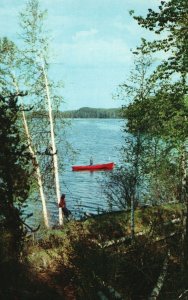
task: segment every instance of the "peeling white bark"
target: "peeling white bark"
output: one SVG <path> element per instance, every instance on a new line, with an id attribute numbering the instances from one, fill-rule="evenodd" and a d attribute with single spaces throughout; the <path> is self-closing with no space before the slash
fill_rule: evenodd
<path id="1" fill-rule="evenodd" d="M 184 145 L 182 148 L 182 157 L 181 161 L 182 175 L 182 192 L 181 199 L 184 204 L 184 206 L 182 210 L 182 225 L 183 229 L 182 234 L 182 241 L 183 245 L 182 250 L 182 272 L 187 266 L 187 262 L 188 256 L 187 251 L 187 244 L 186 246 L 187 241 L 187 237 L 188 233 L 187 230 L 188 224 L 187 226 L 188 218 L 187 220 L 188 214 L 188 206 L 187 191 L 186 193 L 187 187 L 186 188 L 187 182 L 187 168 L 186 153 L 186 149 Z"/>
<path id="2" fill-rule="evenodd" d="M 45 196 L 43 186 L 42 178 L 38 161 L 37 156 L 32 146 L 32 139 L 29 130 L 28 126 L 27 121 L 24 110 L 24 106 L 22 101 L 20 98 L 21 103 L 21 107 L 23 108 L 22 112 L 22 116 L 23 124 L 29 147 L 29 150 L 32 157 L 34 167 L 35 167 L 37 178 L 39 188 L 40 196 L 42 204 L 42 208 L 44 221 L 45 226 L 48 228 L 50 227 L 49 222 L 48 214 L 47 209 Z M 15 79 L 15 76 L 14 78 L 14 85 L 16 89 L 17 93 L 19 93 L 19 89 Z"/>
<path id="3" fill-rule="evenodd" d="M 61 195 L 59 181 L 58 161 L 57 151 L 55 142 L 54 127 L 53 118 L 51 101 L 49 87 L 47 75 L 45 70 L 44 61 L 42 57 L 41 56 L 42 65 L 41 63 L 45 82 L 46 92 L 48 107 L 49 119 L 50 123 L 51 141 L 52 150 L 53 156 L 53 161 L 55 180 L 55 187 L 56 191 L 57 203 L 59 203 Z M 59 224 L 62 225 L 63 223 L 63 217 L 61 208 L 59 208 Z"/>

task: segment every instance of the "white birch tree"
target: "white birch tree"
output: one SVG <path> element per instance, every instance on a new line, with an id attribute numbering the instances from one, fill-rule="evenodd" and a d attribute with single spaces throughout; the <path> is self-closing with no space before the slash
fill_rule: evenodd
<path id="1" fill-rule="evenodd" d="M 22 92 L 19 87 L 19 78 L 16 78 L 15 74 L 17 69 L 19 68 L 19 59 L 18 50 L 14 43 L 6 38 L 2 38 L 0 42 L 0 50 L 1 54 L 0 57 L 0 73 L 1 89 L 6 95 L 6 90 L 11 91 L 18 94 Z M 32 160 L 39 189 L 42 205 L 42 209 L 45 227 L 49 228 L 49 222 L 47 210 L 46 200 L 43 186 L 43 182 L 41 172 L 36 153 L 33 146 L 31 135 L 29 130 L 28 123 L 25 111 L 25 108 L 22 97 L 19 97 L 19 100 L 21 108 L 21 113 L 24 132 Z"/>
<path id="2" fill-rule="evenodd" d="M 53 112 L 54 108 L 58 108 L 59 102 L 63 99 L 52 93 L 55 85 L 53 81 L 49 80 L 48 71 L 48 36 L 44 29 L 44 22 L 46 11 L 41 11 L 40 9 L 38 0 L 31 0 L 27 2 L 24 12 L 20 14 L 20 25 L 22 31 L 20 35 L 23 43 L 23 59 L 22 64 L 23 84 L 29 94 L 29 100 L 34 105 L 34 109 L 42 114 L 44 113 L 44 117 L 40 119 L 40 132 L 38 131 L 38 127 L 31 120 L 32 133 L 35 137 L 35 140 L 38 148 L 37 152 L 39 153 L 40 159 L 42 167 L 46 168 L 46 165 L 49 166 L 52 159 L 53 165 L 54 188 L 52 192 L 52 196 L 56 195 L 56 202 L 58 203 L 60 199 L 60 190 L 58 161 L 55 137 L 55 128 Z M 44 161 L 44 155 L 40 155 L 40 154 L 45 152 L 47 148 L 50 155 L 45 163 Z M 59 208 L 59 224 L 63 223 L 62 211 Z M 44 139 L 41 142 L 41 133 Z M 45 178 L 46 169 L 43 173 Z"/>

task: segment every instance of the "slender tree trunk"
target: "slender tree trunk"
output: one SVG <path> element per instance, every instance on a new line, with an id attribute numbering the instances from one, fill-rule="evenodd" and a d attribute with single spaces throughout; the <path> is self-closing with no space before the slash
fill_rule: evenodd
<path id="1" fill-rule="evenodd" d="M 138 202 L 139 198 L 139 165 L 140 161 L 141 145 L 141 141 L 140 132 L 138 131 L 136 138 L 135 153 L 134 172 L 134 177 L 132 183 L 134 190 L 133 194 L 131 196 L 131 238 L 133 244 L 135 240 L 135 205 L 137 200 Z"/>
<path id="2" fill-rule="evenodd" d="M 28 141 L 30 141 L 29 145 L 29 149 L 32 156 L 33 162 L 33 164 L 36 170 L 37 179 L 38 183 L 39 189 L 42 205 L 44 221 L 46 227 L 49 228 L 49 222 L 47 210 L 46 201 L 43 186 L 42 178 L 39 165 L 36 154 L 35 153 L 31 145 L 31 138 L 29 132 L 27 123 L 26 119 L 25 114 L 26 113 L 22 112 L 23 121 L 26 134 Z"/>
<path id="3" fill-rule="evenodd" d="M 186 160 L 186 151 L 185 146 L 183 146 L 182 151 L 181 167 L 182 171 L 182 182 L 181 187 L 182 185 L 181 192 L 182 202 L 184 202 L 185 204 L 186 200 L 186 183 L 187 179 Z"/>
<path id="4" fill-rule="evenodd" d="M 135 210 L 134 206 L 135 204 L 134 197 L 132 194 L 131 199 L 131 239 L 132 243 L 134 243 L 135 237 L 135 217 L 134 213 L 135 215 Z"/>
<path id="5" fill-rule="evenodd" d="M 186 151 L 185 147 L 183 147 L 182 154 L 182 181 L 181 200 L 184 205 L 184 207 L 182 211 L 182 218 L 183 228 L 182 241 L 183 245 L 182 262 L 182 269 L 186 270 L 188 266 L 188 203 L 187 186 L 187 182 L 186 155 Z"/>
<path id="6" fill-rule="evenodd" d="M 51 141 L 53 157 L 53 162 L 55 178 L 55 186 L 57 201 L 57 203 L 59 203 L 61 195 L 59 181 L 58 161 L 57 151 L 55 142 L 54 127 L 53 118 L 51 101 L 49 87 L 47 75 L 45 70 L 44 61 L 42 57 L 41 58 L 42 64 L 42 68 L 45 82 L 46 92 L 48 107 L 49 119 L 50 123 Z M 62 225 L 63 223 L 63 217 L 61 208 L 59 208 L 59 224 Z"/>
<path id="7" fill-rule="evenodd" d="M 163 286 L 167 273 L 168 263 L 169 263 L 170 251 L 168 251 L 167 255 L 164 261 L 162 269 L 160 276 L 159 276 L 155 286 L 153 289 L 151 294 L 149 298 L 147 299 L 150 300 L 157 300 L 159 296 L 161 290 Z"/>
<path id="8" fill-rule="evenodd" d="M 24 110 L 23 103 L 21 105 L 23 109 L 22 112 L 22 117 L 24 128 L 28 143 L 29 147 L 29 150 L 31 154 L 34 167 L 35 167 L 37 178 L 39 188 L 40 196 L 42 204 L 42 208 L 44 221 L 45 226 L 48 228 L 50 227 L 49 224 L 49 220 L 47 210 L 46 201 L 43 187 L 43 183 L 39 165 L 37 157 L 32 147 L 32 141 L 28 126 L 27 121 Z M 19 93 L 18 85 L 17 84 L 14 77 L 14 83 L 17 93 Z"/>

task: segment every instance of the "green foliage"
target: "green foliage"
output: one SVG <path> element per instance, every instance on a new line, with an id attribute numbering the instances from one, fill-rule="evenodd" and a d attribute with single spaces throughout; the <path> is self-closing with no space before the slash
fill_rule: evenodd
<path id="1" fill-rule="evenodd" d="M 186 209 L 184 221 L 183 250 L 182 261 L 185 269 L 187 268 L 188 260 L 188 238 L 187 234 L 188 222 L 187 165 L 187 138 L 188 134 L 187 119 L 188 114 L 187 105 L 187 97 L 188 87 L 187 83 L 188 63 L 188 33 L 187 28 L 188 2 L 185 0 L 171 0 L 167 1 L 162 1 L 157 12 L 148 8 L 148 13 L 146 17 L 134 16 L 139 25 L 156 33 L 160 37 L 150 42 L 145 41 L 145 48 L 148 53 L 158 52 L 162 54 L 166 52 L 165 59 L 161 61 L 147 81 L 155 86 L 153 93 L 145 97 L 135 98 L 126 110 L 125 114 L 128 119 L 127 128 L 132 133 L 139 132 L 148 136 L 152 139 L 158 139 L 158 145 L 166 146 L 166 159 L 162 158 L 163 151 L 155 152 L 157 155 L 151 173 L 151 160 L 148 159 L 150 170 L 150 187 L 154 187 L 151 192 L 158 191 L 162 182 L 162 189 L 166 199 L 173 194 L 170 191 L 170 186 L 176 196 L 176 200 L 186 203 Z M 142 51 L 142 44 L 136 51 Z"/>
<path id="2" fill-rule="evenodd" d="M 130 77 L 132 83 L 120 85 L 121 89 L 121 96 L 126 102 L 128 96 L 130 101 L 128 105 L 123 108 L 123 114 L 126 120 L 125 132 L 127 131 L 135 136 L 139 133 L 144 138 L 143 149 L 141 156 L 141 172 L 147 183 L 147 197 L 156 201 L 168 201 L 173 199 L 182 200 L 183 178 L 186 167 L 182 165 L 182 158 L 188 133 L 187 120 L 188 113 L 187 104 L 187 96 L 188 87 L 186 81 L 188 67 L 187 58 L 187 30 L 186 32 L 187 1 L 172 1 L 166 2 L 162 1 L 158 13 L 149 8 L 146 18 L 133 16 L 141 26 L 151 30 L 158 34 L 165 32 L 166 38 L 160 37 L 152 42 L 142 39 L 141 46 L 134 52 L 137 57 L 135 61 L 135 69 L 133 73 Z M 151 64 L 143 64 L 144 57 L 156 51 L 164 51 L 169 52 L 169 56 L 157 66 L 155 70 L 151 72 Z M 150 67 L 150 73 L 145 71 Z M 144 72 L 137 72 L 140 70 Z"/>
<path id="3" fill-rule="evenodd" d="M 175 84 L 168 84 L 162 85 L 160 89 L 156 92 L 155 96 L 148 98 L 143 99 L 134 102 L 129 105 L 125 112 L 125 116 L 128 120 L 127 125 L 128 128 L 131 133 L 140 132 L 147 135 L 156 136 L 163 138 L 170 139 L 176 141 L 184 141 L 187 135 L 188 131 L 187 122 L 185 122 L 185 119 L 188 114 L 188 104 L 181 86 L 179 82 Z"/>
<path id="4" fill-rule="evenodd" d="M 172 0 L 168 1 L 162 1 L 157 12 L 149 8 L 146 18 L 139 16 L 134 17 L 138 22 L 139 25 L 152 31 L 160 35 L 163 31 L 165 34 L 163 38 L 163 36 L 159 39 L 157 39 L 152 42 L 148 42 L 148 50 L 153 52 L 157 51 L 162 50 L 166 52 L 170 51 L 168 59 L 161 64 L 158 69 L 158 73 L 157 77 L 162 78 L 169 78 L 172 74 L 177 73 L 182 77 L 185 83 L 185 77 L 188 70 L 188 35 L 187 26 L 188 4 L 186 0 Z"/>
<path id="5" fill-rule="evenodd" d="M 13 73 L 18 63 L 18 57 L 19 59 L 18 50 L 15 44 L 7 38 L 5 37 L 0 39 L 0 87 L 1 95 L 9 96 L 10 92 L 15 93 L 15 91 Z"/>
<path id="6" fill-rule="evenodd" d="M 58 229 L 52 230 L 41 237 L 40 242 L 37 238 L 35 245 L 29 246 L 29 264 L 37 273 L 48 274 L 54 272 L 50 277 L 51 284 L 64 291 L 74 292 L 74 299 L 97 299 L 99 291 L 103 291 L 105 295 L 113 298 L 109 291 L 108 286 L 115 288 L 124 298 L 128 295 L 134 299 L 139 299 L 139 297 L 146 299 L 148 294 L 152 289 L 154 284 L 159 276 L 163 261 L 166 254 L 167 244 L 169 243 L 174 255 L 173 259 L 177 258 L 177 250 L 179 244 L 174 237 L 170 239 L 164 239 L 164 235 L 169 235 L 174 232 L 178 232 L 180 224 L 172 223 L 168 224 L 170 220 L 180 217 L 180 205 L 175 204 L 173 205 L 136 209 L 135 215 L 136 223 L 136 232 L 141 232 L 146 233 L 142 236 L 137 237 L 135 245 L 131 246 L 129 236 L 130 230 L 129 226 L 130 220 L 130 216 L 129 212 L 119 212 L 106 214 L 94 218 L 90 218 L 83 222 L 74 221 L 66 225 L 65 229 Z M 109 241 L 116 241 L 113 245 L 108 247 L 98 246 Z M 117 242 L 122 238 L 127 238 L 126 242 Z M 162 241 L 157 242 L 158 239 Z"/>
<path id="7" fill-rule="evenodd" d="M 120 85 L 116 97 L 121 100 L 128 101 L 128 105 L 123 106 L 122 110 L 122 114 L 126 121 L 124 126 L 125 138 L 121 153 L 122 157 L 121 161 L 122 167 L 116 168 L 109 176 L 109 180 L 106 184 L 105 192 L 108 197 L 109 203 L 111 206 L 115 205 L 122 208 L 131 207 L 131 201 L 133 201 L 135 207 L 140 200 L 142 201 L 141 191 L 145 190 L 145 183 L 146 179 L 144 175 L 143 168 L 145 167 L 144 154 L 145 149 L 147 149 L 148 145 L 147 140 L 142 131 L 139 130 L 138 125 L 143 116 L 143 112 L 139 109 L 137 104 L 141 103 L 147 99 L 153 90 L 153 84 L 148 81 L 148 72 L 150 75 L 151 57 L 145 50 L 145 42 L 143 41 L 139 55 L 135 58 L 134 70 L 132 71 L 128 80 Z M 134 130 L 130 130 L 135 126 Z M 145 124 L 146 128 L 149 126 Z M 130 124 L 133 126 L 130 128 Z"/>
<path id="8" fill-rule="evenodd" d="M 0 190 L 1 208 L 0 213 L 1 235 L 2 233 L 1 248 L 2 252 L 0 256 L 0 261 L 18 257 L 22 246 L 22 240 L 24 233 L 23 225 L 21 217 L 23 212 L 23 208 L 28 196 L 30 185 L 29 179 L 32 169 L 30 165 L 30 156 L 28 153 L 27 145 L 22 142 L 20 138 L 20 134 L 17 121 L 17 117 L 19 109 L 16 96 L 12 95 L 5 98 L 0 96 L 0 139 L 1 143 L 0 158 L 0 179 L 1 185 Z M 5 250 L 10 254 L 5 255 L 3 254 Z"/>

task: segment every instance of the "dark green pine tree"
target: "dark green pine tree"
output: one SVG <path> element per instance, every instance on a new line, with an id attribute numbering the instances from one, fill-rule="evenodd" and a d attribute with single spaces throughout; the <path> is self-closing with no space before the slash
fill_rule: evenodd
<path id="1" fill-rule="evenodd" d="M 18 123 L 19 106 L 17 104 L 17 99 L 15 95 L 11 95 L 8 97 L 4 97 L 0 95 L 0 145 L 1 143 L 0 152 L 0 262 L 13 259 L 18 260 L 22 245 L 24 230 L 22 219 L 23 206 L 27 198 L 28 198 L 30 174 L 31 170 L 30 165 L 30 157 L 27 151 L 27 146 L 21 141 Z"/>

